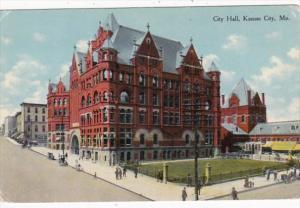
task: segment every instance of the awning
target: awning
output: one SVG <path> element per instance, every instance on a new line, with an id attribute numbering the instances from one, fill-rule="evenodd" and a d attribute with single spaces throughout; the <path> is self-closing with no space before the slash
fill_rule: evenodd
<path id="1" fill-rule="evenodd" d="M 273 146 L 271 147 L 273 151 L 293 151 L 295 146 L 296 146 L 296 143 L 294 142 L 275 142 L 271 145 Z"/>
<path id="2" fill-rule="evenodd" d="M 274 142 L 268 142 L 261 147 L 265 148 L 271 148 L 273 143 Z"/>
<path id="3" fill-rule="evenodd" d="M 300 144 L 296 144 L 293 150 L 296 151 L 300 151 Z"/>

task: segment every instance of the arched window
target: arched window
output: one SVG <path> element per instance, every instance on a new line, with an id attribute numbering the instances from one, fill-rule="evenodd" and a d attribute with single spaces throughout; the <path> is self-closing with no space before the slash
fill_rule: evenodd
<path id="1" fill-rule="evenodd" d="M 90 94 L 89 94 L 87 98 L 87 104 L 89 107 L 92 103 L 92 100 Z"/>
<path id="2" fill-rule="evenodd" d="M 119 75 L 119 81 L 123 82 L 122 81 L 124 80 L 124 76 L 123 72 L 120 72 Z"/>
<path id="3" fill-rule="evenodd" d="M 85 107 L 86 103 L 85 102 L 85 98 L 86 97 L 82 96 L 81 103 L 81 107 Z"/>
<path id="4" fill-rule="evenodd" d="M 95 104 L 100 102 L 100 97 L 98 92 L 96 90 L 94 93 L 94 102 Z"/>
<path id="5" fill-rule="evenodd" d="M 53 102 L 56 107 L 57 105 L 57 100 L 55 98 Z"/>
<path id="6" fill-rule="evenodd" d="M 153 134 L 153 144 L 158 144 L 158 136 L 155 132 L 155 134 Z"/>
<path id="7" fill-rule="evenodd" d="M 103 71 L 103 80 L 107 80 L 108 78 L 108 72 L 105 68 Z"/>
<path id="8" fill-rule="evenodd" d="M 66 98 L 64 98 L 63 101 L 63 105 L 67 105 L 68 102 Z"/>
<path id="9" fill-rule="evenodd" d="M 103 100 L 106 101 L 110 100 L 109 99 L 109 93 L 108 92 L 104 92 L 103 96 Z"/>
<path id="10" fill-rule="evenodd" d="M 145 143 L 145 134 L 140 134 L 140 145 L 144 145 Z"/>
<path id="11" fill-rule="evenodd" d="M 210 110 L 211 108 L 210 102 L 208 101 L 206 101 L 205 104 L 205 110 Z"/>
<path id="12" fill-rule="evenodd" d="M 189 144 L 190 140 L 190 136 L 187 134 L 185 137 L 185 143 L 188 144 Z"/>
<path id="13" fill-rule="evenodd" d="M 63 103 L 61 103 L 61 99 L 58 99 L 58 104 L 59 106 Z"/>
<path id="14" fill-rule="evenodd" d="M 139 82 L 141 86 L 145 86 L 146 80 L 145 81 L 145 76 L 142 72 L 139 77 Z"/>
<path id="15" fill-rule="evenodd" d="M 120 102 L 124 104 L 128 103 L 129 101 L 129 96 L 127 92 L 126 91 L 122 91 L 120 94 Z"/>
<path id="16" fill-rule="evenodd" d="M 108 121 L 108 112 L 107 108 L 104 108 L 103 111 L 103 121 L 106 122 Z"/>
<path id="17" fill-rule="evenodd" d="M 129 109 L 127 109 L 126 112 L 126 123 L 132 123 L 132 111 Z"/>

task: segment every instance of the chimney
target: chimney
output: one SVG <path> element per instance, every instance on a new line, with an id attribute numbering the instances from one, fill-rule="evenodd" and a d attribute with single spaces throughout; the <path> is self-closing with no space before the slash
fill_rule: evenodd
<path id="1" fill-rule="evenodd" d="M 249 90 L 247 91 L 248 99 L 248 105 L 251 105 L 251 91 Z"/>
<path id="2" fill-rule="evenodd" d="M 263 93 L 261 94 L 262 98 L 262 102 L 264 106 L 265 104 L 265 94 Z"/>
<path id="3" fill-rule="evenodd" d="M 221 102 L 223 106 L 225 102 L 225 95 L 222 95 L 221 100 L 222 98 Z"/>

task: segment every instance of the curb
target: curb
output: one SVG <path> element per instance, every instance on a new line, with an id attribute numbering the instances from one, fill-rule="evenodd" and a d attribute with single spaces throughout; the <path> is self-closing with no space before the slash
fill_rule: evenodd
<path id="1" fill-rule="evenodd" d="M 241 191 L 237 192 L 240 193 L 244 193 L 252 191 L 263 188 L 270 187 L 276 185 L 282 184 L 284 182 L 283 181 L 275 183 L 262 186 L 253 188 L 252 189 L 248 189 Z M 213 200 L 222 198 L 228 196 L 232 195 L 230 194 L 227 194 L 219 196 L 206 199 L 204 200 Z"/>
<path id="2" fill-rule="evenodd" d="M 96 179 L 99 179 L 110 184 L 122 189 L 128 191 L 132 193 L 140 196 L 150 201 L 156 201 L 154 200 L 139 193 L 138 193 L 126 188 L 112 182 L 97 176 L 96 175 Z M 30 150 L 45 157 L 48 157 L 45 155 L 44 154 L 32 149 L 28 149 Z M 83 170 L 84 171 L 80 171 L 83 173 L 89 175 L 93 177 L 95 177 L 94 175 Z M 73 168 L 75 170 L 77 169 L 74 166 L 70 165 L 68 165 L 68 167 Z"/>

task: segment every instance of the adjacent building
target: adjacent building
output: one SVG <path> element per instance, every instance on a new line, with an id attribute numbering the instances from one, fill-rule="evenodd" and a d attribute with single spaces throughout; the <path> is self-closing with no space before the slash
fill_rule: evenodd
<path id="1" fill-rule="evenodd" d="M 82 53 L 75 50 L 68 75 L 56 84 L 50 82 L 47 96 L 48 116 L 49 120 L 48 127 L 49 131 L 48 138 L 49 147 L 60 149 L 69 146 L 72 152 L 94 160 L 100 160 L 112 163 L 121 161 L 168 159 L 193 157 L 194 151 L 195 131 L 200 137 L 200 156 L 211 156 L 216 149 L 220 148 L 220 126 L 221 120 L 220 101 L 220 73 L 214 62 L 208 70 L 203 68 L 203 58 L 197 53 L 191 40 L 187 46 L 183 46 L 181 42 L 151 34 L 149 24 L 146 31 L 141 31 L 119 24 L 112 13 L 106 20 L 104 25 L 100 25 L 95 38 L 89 42 L 88 52 Z"/>
<path id="2" fill-rule="evenodd" d="M 222 148 L 222 152 L 235 151 L 234 145 L 242 145 L 246 151 L 254 153 L 260 153 L 262 149 L 262 146 L 269 142 L 293 142 L 300 143 L 300 120 L 290 121 L 267 122 L 265 99 L 264 93 L 259 94 L 258 92 L 253 91 L 243 78 L 241 79 L 226 99 L 224 95 L 221 96 L 221 104 L 222 108 L 221 113 L 221 122 Z"/>
<path id="3" fill-rule="evenodd" d="M 16 121 L 15 116 L 7 116 L 6 118 L 5 116 L 4 123 L 4 136 L 9 137 L 13 136 L 12 135 L 16 130 Z"/>
<path id="4" fill-rule="evenodd" d="M 32 141 L 36 141 L 39 145 L 46 145 L 47 143 L 47 120 L 48 116 L 47 111 L 47 105 L 45 104 L 27 103 L 23 102 L 21 105 L 21 117 L 19 122 L 20 134 L 19 138 L 22 140 Z"/>

